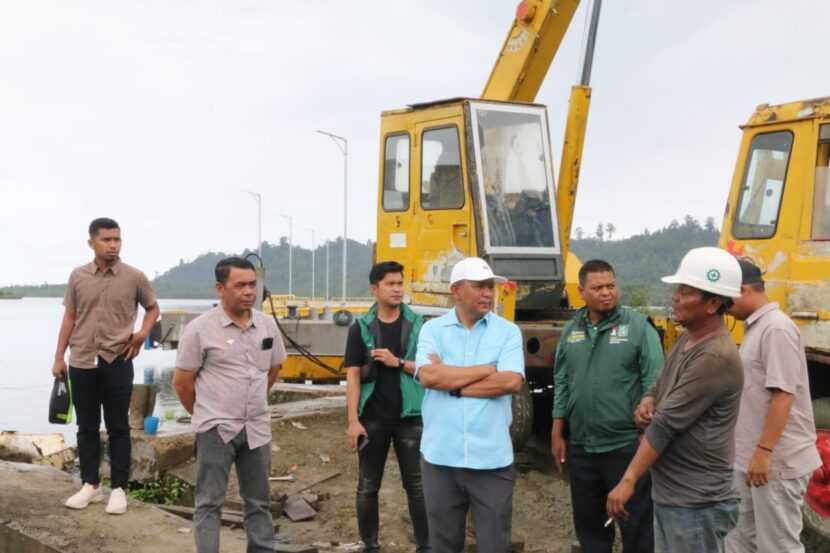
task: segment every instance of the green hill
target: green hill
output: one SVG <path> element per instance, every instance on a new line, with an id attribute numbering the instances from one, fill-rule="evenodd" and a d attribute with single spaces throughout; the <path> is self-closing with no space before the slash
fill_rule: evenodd
<path id="1" fill-rule="evenodd" d="M 233 255 L 246 256 L 251 250 L 241 252 L 208 252 L 189 262 L 182 261 L 177 265 L 153 280 L 153 287 L 160 298 L 215 298 L 214 267 L 220 259 Z M 263 243 L 262 254 L 266 277 L 266 286 L 273 294 L 287 294 L 289 287 L 289 244 L 284 236 L 278 244 Z M 348 246 L 347 296 L 370 296 L 367 275 L 371 267 L 373 242 L 361 243 L 349 239 Z M 312 271 L 312 250 L 294 246 L 292 250 L 292 293 L 299 296 L 310 296 L 312 291 L 311 275 Z M 329 292 L 332 297 L 339 297 L 342 293 L 342 238 L 329 243 Z M 314 293 L 318 297 L 324 297 L 326 290 L 326 247 L 318 246 L 314 251 L 315 275 Z M 257 266 L 257 261 L 253 257 L 252 261 Z"/>
<path id="2" fill-rule="evenodd" d="M 593 237 L 587 237 L 577 228 L 571 241 L 571 249 L 583 262 L 593 258 L 599 258 L 608 261 L 615 269 L 623 303 L 634 306 L 657 305 L 667 305 L 671 287 L 660 282 L 660 277 L 674 273 L 683 255 L 690 249 L 703 246 L 717 246 L 719 231 L 711 217 L 702 225 L 690 216 L 686 216 L 682 224 L 675 220 L 665 227 L 654 232 L 645 231 L 641 234 L 620 240 L 605 240 L 609 225 L 598 227 Z"/>
<path id="3" fill-rule="evenodd" d="M 716 245 L 720 233 L 711 217 L 702 225 L 692 217 L 686 216 L 681 224 L 676 221 L 654 232 L 649 231 L 620 240 L 612 240 L 615 229 L 612 223 L 600 224 L 592 236 L 586 236 L 582 229 L 576 228 L 570 247 L 583 262 L 592 258 L 606 259 L 615 268 L 621 288 L 623 303 L 637 306 L 667 304 L 670 287 L 659 282 L 660 277 L 673 273 L 685 252 L 694 247 Z M 158 297 L 180 299 L 215 298 L 213 270 L 217 261 L 230 255 L 247 255 L 251 250 L 240 252 L 207 252 L 188 262 L 181 260 L 179 264 L 154 279 L 153 285 Z M 374 242 L 362 243 L 349 239 L 347 296 L 369 296 L 367 273 L 371 266 Z M 266 285 L 273 294 L 288 294 L 288 242 L 284 236 L 278 244 L 263 243 L 262 257 L 266 271 Z M 311 250 L 295 246 L 292 251 L 293 261 L 292 293 L 299 296 L 311 296 Z M 65 284 L 46 284 L 0 288 L 0 297 L 63 297 Z M 331 298 L 341 296 L 342 238 L 329 243 L 329 290 Z M 322 298 L 326 290 L 326 248 L 319 245 L 315 251 L 315 295 Z"/>

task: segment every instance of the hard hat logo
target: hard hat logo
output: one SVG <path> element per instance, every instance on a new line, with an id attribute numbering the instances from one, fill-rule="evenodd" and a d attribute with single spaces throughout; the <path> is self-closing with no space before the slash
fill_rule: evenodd
<path id="1" fill-rule="evenodd" d="M 714 283 L 714 282 L 718 282 L 721 278 L 721 274 L 719 270 L 712 268 L 714 269 L 710 269 L 706 274 L 706 277 L 708 281 Z"/>

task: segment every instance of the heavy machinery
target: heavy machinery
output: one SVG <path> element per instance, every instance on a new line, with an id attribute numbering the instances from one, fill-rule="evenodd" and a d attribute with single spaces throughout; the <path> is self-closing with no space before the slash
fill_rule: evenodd
<path id="1" fill-rule="evenodd" d="M 531 390 L 539 401 L 552 395 L 553 358 L 561 329 L 569 317 L 569 310 L 579 299 L 574 286 L 566 286 L 566 267 L 578 270 L 575 262 L 568 262 L 568 244 L 590 97 L 589 79 L 601 1 L 594 2 L 585 49 L 581 82 L 573 87 L 558 184 L 555 188 L 546 107 L 532 103 L 579 4 L 577 0 L 524 0 L 518 6 L 515 19 L 480 99 L 457 98 L 417 104 L 382 114 L 376 260 L 396 259 L 406 267 L 404 282 L 412 306 L 430 306 L 436 313 L 449 308 L 449 275 L 454 264 L 468 255 L 486 259 L 496 273 L 511 279 L 500 291 L 502 313 L 520 325 L 525 345 L 527 388 L 514 399 L 514 443 L 521 443 L 530 432 L 532 420 Z"/>
<path id="2" fill-rule="evenodd" d="M 768 294 L 799 326 L 806 352 L 817 433 L 817 445 L 823 464 L 813 475 L 805 495 L 804 515 L 807 526 L 830 539 L 830 171 L 830 97 L 771 106 L 761 104 L 743 127 L 743 135 L 729 196 L 719 245 L 735 255 L 749 257 L 764 270 Z M 737 342 L 741 342 L 742 325 L 734 325 L 733 332 Z"/>
<path id="3" fill-rule="evenodd" d="M 442 314 L 449 306 L 449 273 L 455 262 L 471 255 L 485 258 L 497 272 L 513 282 L 499 290 L 500 311 L 520 324 L 526 345 L 526 370 L 529 387 L 514 401 L 514 442 L 521 443 L 530 433 L 532 418 L 531 390 L 550 396 L 552 392 L 552 362 L 560 330 L 567 318 L 562 312 L 580 302 L 575 287 L 577 262 L 568 263 L 568 244 L 590 96 L 589 80 L 601 1 L 594 0 L 584 49 L 580 84 L 573 87 L 557 188 L 555 184 L 546 107 L 532 103 L 579 5 L 579 0 L 523 0 L 480 99 L 458 98 L 415 104 L 381 114 L 381 149 L 379 173 L 376 260 L 397 260 L 406 267 L 405 287 L 410 305 L 428 314 Z M 332 362 L 345 346 L 345 332 L 319 322 L 294 321 L 285 325 L 289 335 L 328 362 L 329 367 L 289 349 L 290 357 L 280 375 L 288 378 L 327 380 L 338 377 Z"/>

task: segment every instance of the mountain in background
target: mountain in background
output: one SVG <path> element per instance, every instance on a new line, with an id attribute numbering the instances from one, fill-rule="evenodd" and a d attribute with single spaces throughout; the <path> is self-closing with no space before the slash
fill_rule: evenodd
<path id="1" fill-rule="evenodd" d="M 624 304 L 638 306 L 667 304 L 671 287 L 660 282 L 660 277 L 674 273 L 681 258 L 690 248 L 716 245 L 720 234 L 712 217 L 708 218 L 703 225 L 689 215 L 681 223 L 675 220 L 664 228 L 618 240 L 610 240 L 615 229 L 613 224 L 599 225 L 593 236 L 587 237 L 582 229 L 576 228 L 570 244 L 572 251 L 583 261 L 594 258 L 605 259 L 615 268 Z M 153 286 L 159 297 L 180 299 L 215 298 L 214 267 L 220 259 L 233 255 L 247 255 L 251 250 L 240 252 L 207 252 L 188 262 L 181 260 L 179 264 L 152 280 Z M 369 296 L 368 275 L 372 262 L 374 242 L 361 243 L 349 239 L 347 247 L 348 270 L 347 296 Z M 273 294 L 288 294 L 289 245 L 283 236 L 278 244 L 263 243 L 262 255 L 266 273 L 266 285 Z M 311 296 L 312 251 L 295 245 L 292 249 L 292 293 L 299 296 Z M 341 296 L 342 238 L 329 242 L 329 296 L 336 298 Z M 29 297 L 63 297 L 65 284 L 44 284 L 34 286 L 13 286 L 0 288 L 0 294 Z M 314 292 L 318 298 L 326 295 L 326 247 L 318 246 L 314 252 L 315 273 Z"/>
<path id="2" fill-rule="evenodd" d="M 604 259 L 614 267 L 621 293 L 622 304 L 633 306 L 660 306 L 668 304 L 672 287 L 659 281 L 662 276 L 674 274 L 682 258 L 689 249 L 705 246 L 717 246 L 720 232 L 711 216 L 702 225 L 691 216 L 686 216 L 681 223 L 674 219 L 668 226 L 653 232 L 646 231 L 625 239 L 612 241 L 603 239 L 608 235 L 608 226 L 599 225 L 593 237 L 571 238 L 570 247 L 582 262 L 595 258 Z M 582 234 L 576 229 L 575 236 Z"/>

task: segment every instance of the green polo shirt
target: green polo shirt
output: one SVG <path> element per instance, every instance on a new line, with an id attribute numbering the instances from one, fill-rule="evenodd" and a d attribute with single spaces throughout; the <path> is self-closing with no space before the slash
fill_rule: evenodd
<path id="1" fill-rule="evenodd" d="M 633 421 L 633 415 L 641 397 L 649 388 L 663 367 L 664 361 L 663 350 L 658 333 L 644 314 L 618 306 L 595 325 L 589 324 L 587 308 L 582 308 L 563 330 L 557 349 L 554 370 L 554 395 L 553 418 L 566 418 L 570 432 L 570 444 L 582 446 L 588 453 L 603 453 L 623 447 L 637 438 L 639 431 Z"/>

